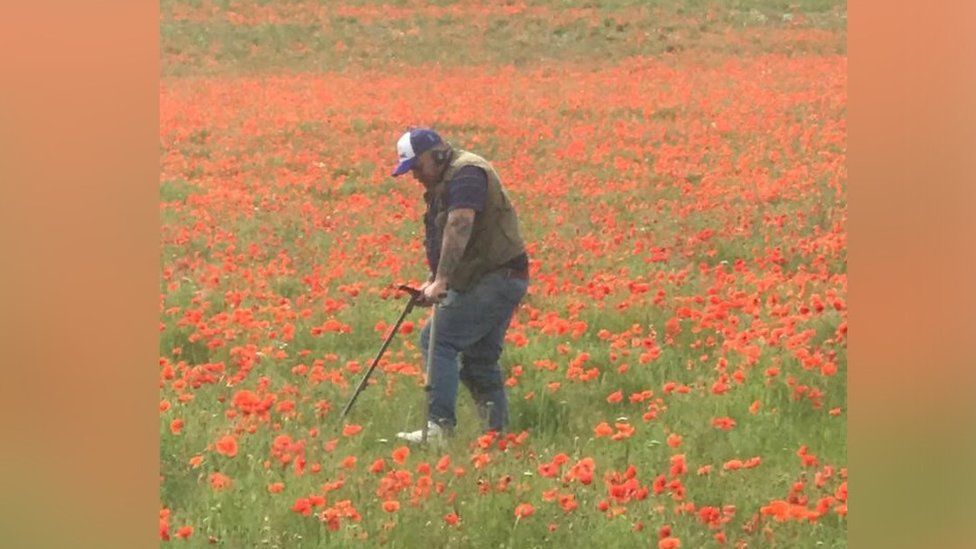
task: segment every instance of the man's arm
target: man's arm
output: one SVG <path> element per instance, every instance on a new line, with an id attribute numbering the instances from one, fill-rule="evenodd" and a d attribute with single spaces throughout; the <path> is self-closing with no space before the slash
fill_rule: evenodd
<path id="1" fill-rule="evenodd" d="M 446 293 L 449 281 L 460 262 L 472 232 L 476 210 L 469 208 L 459 208 L 449 212 L 444 231 L 440 256 L 436 275 L 433 281 L 423 285 L 424 303 L 429 304 L 438 303 Z"/>
<path id="2" fill-rule="evenodd" d="M 459 208 L 449 212 L 444 231 L 439 262 L 435 282 L 441 282 L 447 284 L 459 264 L 471 236 L 476 212 L 470 208 Z"/>

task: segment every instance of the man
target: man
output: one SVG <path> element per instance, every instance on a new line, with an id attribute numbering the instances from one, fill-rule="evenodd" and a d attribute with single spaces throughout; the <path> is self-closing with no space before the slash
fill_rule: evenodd
<path id="1" fill-rule="evenodd" d="M 499 363 L 505 334 L 517 305 L 526 293 L 528 285 L 528 260 L 515 211 L 494 169 L 488 161 L 472 153 L 453 148 L 431 129 L 419 128 L 406 132 L 397 142 L 399 163 L 392 175 L 396 177 L 409 172 L 425 187 L 425 245 L 431 276 L 422 287 L 422 305 L 437 307 L 433 358 L 427 389 L 429 407 L 428 438 L 437 438 L 449 434 L 456 425 L 455 410 L 460 380 L 470 391 L 482 420 L 490 430 L 503 431 L 508 420 L 508 406 L 503 373 Z M 421 332 L 420 342 L 426 364 L 431 329 L 429 324 Z M 414 442 L 422 441 L 422 430 L 397 434 L 401 438 Z"/>

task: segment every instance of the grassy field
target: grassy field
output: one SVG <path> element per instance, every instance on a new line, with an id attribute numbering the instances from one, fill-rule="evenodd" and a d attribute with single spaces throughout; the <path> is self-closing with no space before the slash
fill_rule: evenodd
<path id="1" fill-rule="evenodd" d="M 500 3 L 452 2 L 166 1 L 160 2 L 160 216 L 162 224 L 160 306 L 160 537 L 179 543 L 241 547 L 385 546 L 390 547 L 846 547 L 846 4 L 826 1 L 638 2 L 533 1 Z M 482 437 L 467 393 L 459 398 L 459 434 L 444 447 L 404 447 L 393 434 L 420 426 L 423 407 L 417 339 L 427 311 L 414 312 L 345 423 L 337 415 L 405 303 L 391 288 L 424 280 L 421 189 L 413 180 L 390 178 L 396 138 L 410 125 L 433 125 L 451 142 L 492 159 L 517 207 L 532 259 L 532 284 L 508 334 L 505 355 L 513 424 L 505 437 Z"/>

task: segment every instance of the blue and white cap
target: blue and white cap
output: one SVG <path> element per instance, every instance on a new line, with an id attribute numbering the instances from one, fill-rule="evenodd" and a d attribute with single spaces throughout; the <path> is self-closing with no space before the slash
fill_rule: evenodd
<path id="1" fill-rule="evenodd" d="M 397 142 L 397 151 L 399 163 L 392 174 L 395 177 L 403 174 L 410 170 L 416 161 L 417 157 L 424 152 L 441 143 L 443 139 L 434 131 L 427 128 L 414 128 L 402 135 Z"/>

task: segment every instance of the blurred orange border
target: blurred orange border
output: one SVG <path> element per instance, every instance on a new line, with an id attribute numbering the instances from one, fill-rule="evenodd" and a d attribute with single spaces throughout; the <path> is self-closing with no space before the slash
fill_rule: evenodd
<path id="1" fill-rule="evenodd" d="M 158 260 L 158 13 L 156 3 L 117 2 L 22 2 L 6 6 L 0 22 L 0 192 L 0 239 L 3 243 L 2 310 L 3 415 L 4 491 L 0 538 L 7 547 L 158 547 Z"/>
<path id="2" fill-rule="evenodd" d="M 976 3 L 959 1 L 933 3 L 887 2 L 852 2 L 849 8 L 849 302 L 850 306 L 849 391 L 850 544 L 854 547 L 971 547 L 973 530 L 966 514 L 973 504 L 974 418 L 971 393 L 976 351 L 973 267 L 976 263 L 976 246 L 972 242 L 976 194 Z"/>

